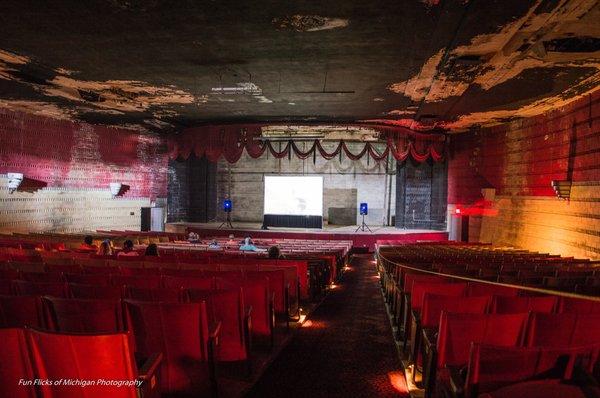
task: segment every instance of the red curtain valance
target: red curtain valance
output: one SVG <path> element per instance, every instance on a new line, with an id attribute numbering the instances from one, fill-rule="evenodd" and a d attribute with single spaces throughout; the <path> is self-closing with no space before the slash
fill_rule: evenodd
<path id="1" fill-rule="evenodd" d="M 418 162 L 423 162 L 430 158 L 436 162 L 443 161 L 446 148 L 445 136 L 438 134 L 424 134 L 402 128 L 385 126 L 379 127 L 367 126 L 381 132 L 386 144 L 385 149 L 380 153 L 372 142 L 366 142 L 361 150 L 357 153 L 351 152 L 346 143 L 342 139 L 333 151 L 329 152 L 324 148 L 320 140 L 316 139 L 309 144 L 305 150 L 300 148 L 297 141 L 274 141 L 258 139 L 261 135 L 261 125 L 227 125 L 223 126 L 206 126 L 188 129 L 178 136 L 169 139 L 169 155 L 171 159 L 181 158 L 186 159 L 193 153 L 198 157 L 206 156 L 209 161 L 216 162 L 222 156 L 230 163 L 236 163 L 240 158 L 245 150 L 251 158 L 258 158 L 268 151 L 275 158 L 291 157 L 292 154 L 301 159 L 306 159 L 317 154 L 328 160 L 334 158 L 342 153 L 351 160 L 358 160 L 366 156 L 376 161 L 385 160 L 390 154 L 398 161 L 404 161 L 409 157 Z"/>

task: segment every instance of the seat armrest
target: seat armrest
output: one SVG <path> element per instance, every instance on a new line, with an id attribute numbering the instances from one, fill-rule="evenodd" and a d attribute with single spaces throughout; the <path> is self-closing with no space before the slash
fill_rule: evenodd
<path id="1" fill-rule="evenodd" d="M 245 318 L 247 319 L 251 317 L 252 311 L 253 309 L 251 305 L 247 307 L 245 313 Z"/>
<path id="2" fill-rule="evenodd" d="M 210 326 L 209 329 L 209 339 L 217 340 L 219 336 L 221 331 L 222 325 L 221 321 L 219 321 Z"/>
<path id="3" fill-rule="evenodd" d="M 450 385 L 452 396 L 455 398 L 462 398 L 464 395 L 464 389 L 465 381 L 460 373 L 460 367 L 454 366 L 446 366 L 449 372 L 450 380 Z"/>
<path id="4" fill-rule="evenodd" d="M 139 378 L 145 381 L 149 379 L 156 372 L 160 365 L 163 359 L 163 353 L 154 353 L 147 359 L 139 370 Z"/>
<path id="5" fill-rule="evenodd" d="M 138 397 L 139 396 L 150 398 L 160 398 L 161 393 L 160 390 L 160 365 L 163 359 L 163 353 L 155 353 L 150 356 L 143 364 L 139 370 L 138 377 L 137 379 L 140 383 L 137 390 Z"/>

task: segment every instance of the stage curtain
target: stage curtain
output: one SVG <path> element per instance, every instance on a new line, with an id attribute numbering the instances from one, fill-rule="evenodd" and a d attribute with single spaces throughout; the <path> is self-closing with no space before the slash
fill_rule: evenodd
<path id="1" fill-rule="evenodd" d="M 333 151 L 329 152 L 324 148 L 320 140 L 304 141 L 308 145 L 301 147 L 297 141 L 270 141 L 261 139 L 261 125 L 227 125 L 223 126 L 204 126 L 185 130 L 182 134 L 168 140 L 168 156 L 172 159 L 179 157 L 186 159 L 193 153 L 197 157 L 205 157 L 212 162 L 217 162 L 222 156 L 228 163 L 236 163 L 241 157 L 245 149 L 249 156 L 253 158 L 259 158 L 268 150 L 273 157 L 280 159 L 294 155 L 302 160 L 318 154 L 327 161 L 343 154 L 353 161 L 359 160 L 366 156 L 378 162 L 386 159 L 390 154 L 399 162 L 405 161 L 409 157 L 417 162 L 423 162 L 429 159 L 436 162 L 444 161 L 446 149 L 445 135 L 419 133 L 403 128 L 384 126 L 379 128 L 368 126 L 380 130 L 380 136 L 386 144 L 386 148 L 380 153 L 376 150 L 371 142 L 366 142 L 358 153 L 353 153 L 343 140 L 339 142 Z"/>

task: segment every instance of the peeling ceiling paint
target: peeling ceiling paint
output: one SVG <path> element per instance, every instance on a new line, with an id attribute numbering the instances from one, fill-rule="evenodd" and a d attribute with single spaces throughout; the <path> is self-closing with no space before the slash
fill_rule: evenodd
<path id="1" fill-rule="evenodd" d="M 299 32 L 310 32 L 335 29 L 347 27 L 349 24 L 349 19 L 323 17 L 318 15 L 293 15 L 280 18 L 275 18 L 271 21 L 279 30 L 293 30 Z"/>
<path id="2" fill-rule="evenodd" d="M 332 0 L 326 3 L 276 3 L 260 0 L 251 4 L 218 2 L 171 2 L 164 0 L 103 0 L 92 4 L 71 0 L 51 4 L 4 0 L 0 26 L 0 106 L 92 123 L 140 128 L 168 133 L 199 124 L 240 122 L 319 123 L 381 122 L 422 130 L 440 129 L 463 130 L 475 124 L 486 125 L 540 113 L 565 104 L 599 87 L 600 59 L 600 6 L 598 0 L 505 0 L 493 2 L 418 0 L 363 0 Z"/>

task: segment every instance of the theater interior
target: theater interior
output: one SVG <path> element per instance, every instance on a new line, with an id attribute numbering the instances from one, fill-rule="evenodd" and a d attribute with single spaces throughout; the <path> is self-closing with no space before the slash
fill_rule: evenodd
<path id="1" fill-rule="evenodd" d="M 119 0 L 57 1 L 1 0 L 0 9 L 0 397 L 22 398 L 343 397 L 468 398 L 600 398 L 600 2 L 596 0 L 348 0 L 312 1 Z"/>

